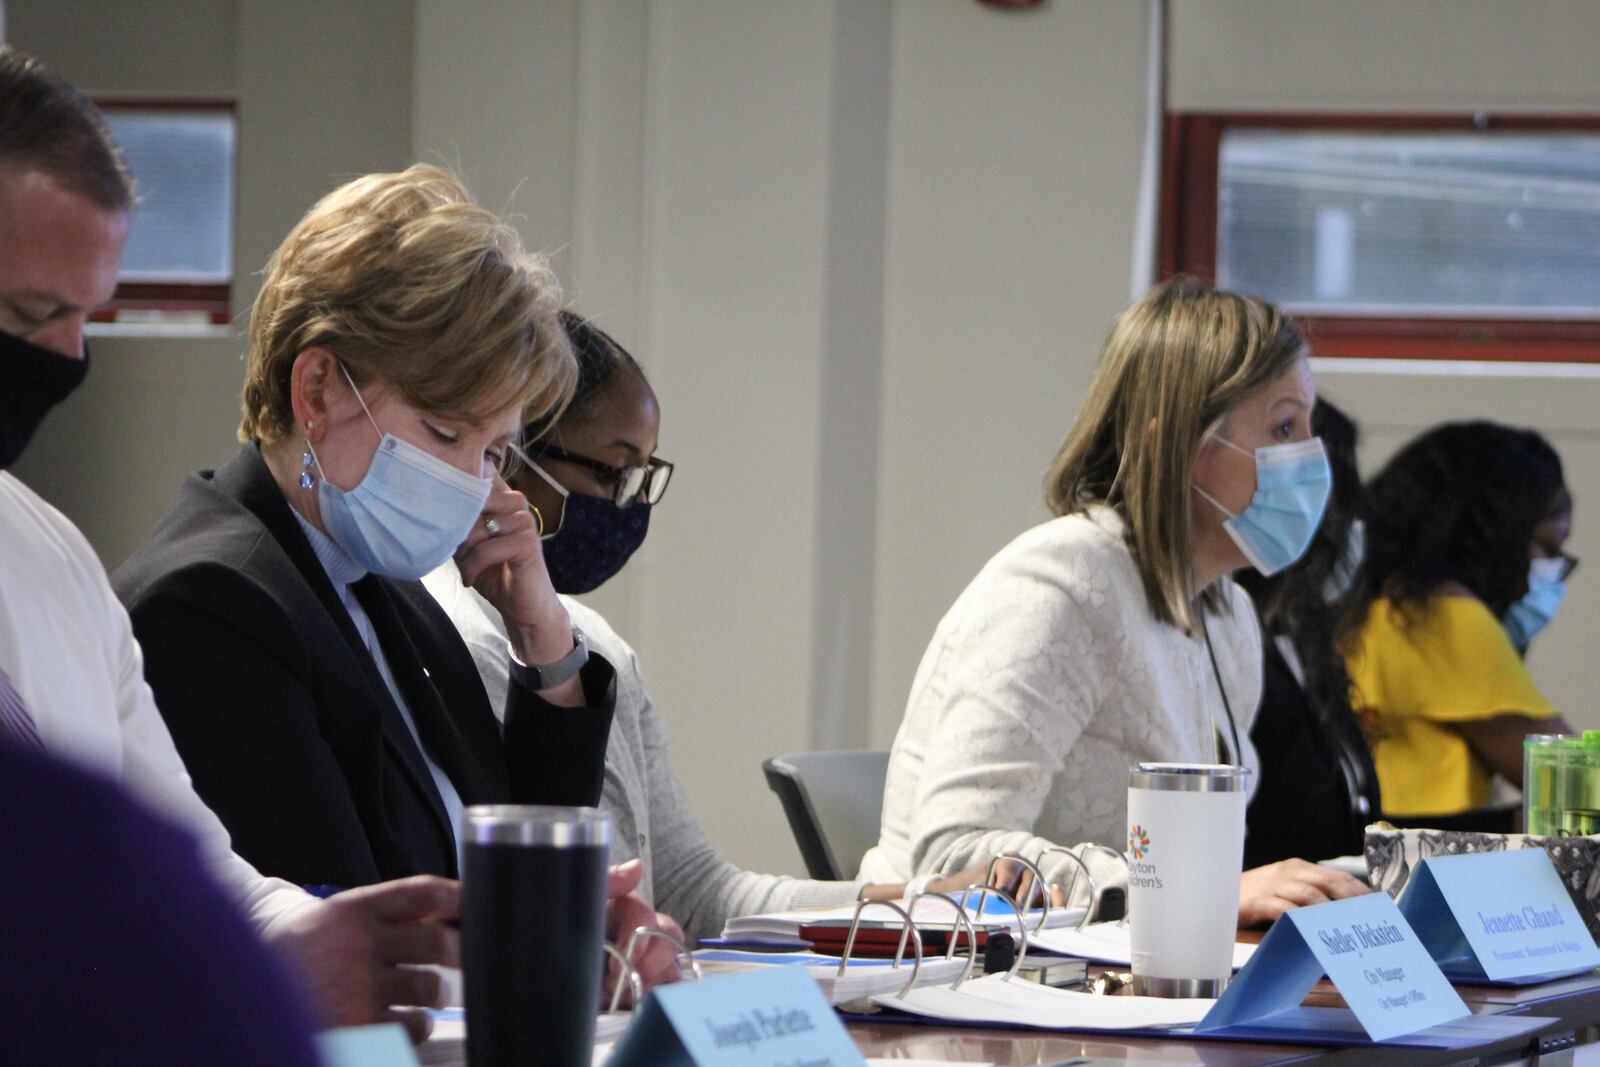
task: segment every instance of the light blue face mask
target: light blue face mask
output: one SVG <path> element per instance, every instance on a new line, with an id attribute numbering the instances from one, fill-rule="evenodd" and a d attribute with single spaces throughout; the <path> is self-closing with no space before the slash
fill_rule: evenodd
<path id="1" fill-rule="evenodd" d="M 483 509 L 492 487 L 492 479 L 475 477 L 379 428 L 347 371 L 345 376 L 381 440 L 367 472 L 356 487 L 345 492 L 323 476 L 317 479 L 318 499 L 326 531 L 355 561 L 370 572 L 397 579 L 418 580 L 446 561 L 466 538 Z"/>
<path id="2" fill-rule="evenodd" d="M 1510 607 L 1503 621 L 1514 645 L 1521 652 L 1526 652 L 1534 637 L 1552 621 L 1564 599 L 1568 561 L 1560 557 L 1531 560 L 1527 594 Z"/>
<path id="3" fill-rule="evenodd" d="M 1251 502 L 1242 513 L 1234 514 L 1197 485 L 1193 488 L 1206 500 L 1229 517 L 1223 527 L 1248 560 L 1262 576 L 1271 576 L 1297 561 L 1308 548 L 1325 512 L 1332 485 L 1331 467 L 1320 437 L 1300 442 L 1262 447 L 1253 452 L 1256 469 L 1256 488 Z M 1248 456 L 1253 454 L 1218 435 L 1213 439 Z"/>

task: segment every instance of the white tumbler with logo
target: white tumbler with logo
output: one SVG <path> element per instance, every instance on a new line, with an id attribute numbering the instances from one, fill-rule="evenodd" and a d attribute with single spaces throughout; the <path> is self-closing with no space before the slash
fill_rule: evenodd
<path id="1" fill-rule="evenodd" d="M 1232 976 L 1232 954 L 1236 938 L 1249 768 L 1225 765 L 1161 763 L 1137 763 L 1131 766 L 1128 800 L 1129 917 L 1134 994 L 1170 997 L 1218 997 Z"/>

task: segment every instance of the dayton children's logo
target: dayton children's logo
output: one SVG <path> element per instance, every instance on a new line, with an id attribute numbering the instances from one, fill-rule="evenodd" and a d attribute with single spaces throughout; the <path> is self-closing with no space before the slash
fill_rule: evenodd
<path id="1" fill-rule="evenodd" d="M 1148 855 L 1150 848 L 1150 840 L 1148 835 L 1142 827 L 1136 824 L 1129 828 L 1128 838 L 1130 850 L 1135 860 L 1142 860 Z"/>

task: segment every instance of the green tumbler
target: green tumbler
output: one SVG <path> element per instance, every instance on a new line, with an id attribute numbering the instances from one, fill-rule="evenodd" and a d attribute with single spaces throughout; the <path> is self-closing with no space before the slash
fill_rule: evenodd
<path id="1" fill-rule="evenodd" d="M 1585 731 L 1581 736 L 1529 734 L 1524 741 L 1524 783 L 1525 831 L 1531 835 L 1564 837 L 1600 834 L 1600 731 Z"/>

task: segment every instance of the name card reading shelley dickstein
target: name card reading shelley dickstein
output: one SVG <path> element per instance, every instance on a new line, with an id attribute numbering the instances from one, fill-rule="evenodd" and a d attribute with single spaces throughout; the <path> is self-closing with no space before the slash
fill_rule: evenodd
<path id="1" fill-rule="evenodd" d="M 797 1067 L 865 1067 L 865 1062 L 835 1012 L 802 967 L 777 966 L 765 971 L 683 982 L 655 989 L 615 1048 L 607 1067 Z"/>
<path id="2" fill-rule="evenodd" d="M 1225 1034 L 1233 1029 L 1257 1034 L 1266 1030 L 1309 1039 L 1325 1025 L 1330 1009 L 1303 1008 L 1300 1003 L 1324 973 L 1329 977 L 1371 1040 L 1380 1042 L 1425 1030 L 1471 1014 L 1386 893 L 1376 893 L 1289 911 L 1277 920 L 1250 960 L 1195 1030 Z"/>
<path id="3" fill-rule="evenodd" d="M 1427 949 L 1447 975 L 1458 980 L 1527 983 L 1600 968 L 1600 951 L 1546 853 L 1538 847 L 1516 850 L 1432 857 L 1423 861 L 1409 882 L 1399 905 Z"/>

